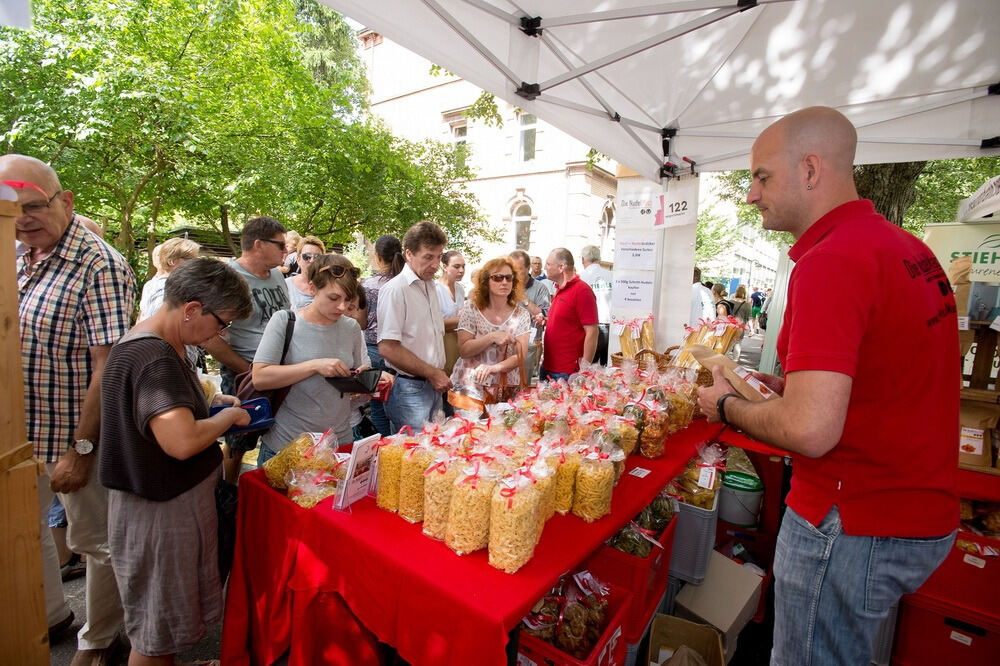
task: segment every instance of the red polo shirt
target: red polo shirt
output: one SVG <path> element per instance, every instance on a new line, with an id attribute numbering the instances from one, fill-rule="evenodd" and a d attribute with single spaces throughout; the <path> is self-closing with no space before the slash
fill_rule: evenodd
<path id="1" fill-rule="evenodd" d="M 544 355 L 542 365 L 545 370 L 556 373 L 573 373 L 579 371 L 579 360 L 582 356 L 585 333 L 583 325 L 598 325 L 596 297 L 591 288 L 577 276 L 575 276 L 556 291 L 549 310 L 544 337 Z"/>
<path id="2" fill-rule="evenodd" d="M 832 371 L 852 376 L 853 384 L 843 434 L 836 447 L 818 459 L 794 456 L 794 472 L 787 504 L 816 526 L 834 504 L 838 505 L 845 533 L 870 536 L 925 537 L 945 535 L 958 526 L 958 499 L 956 495 L 960 369 L 955 301 L 943 270 L 926 244 L 878 215 L 868 199 L 843 204 L 816 221 L 788 252 L 795 265 L 790 278 L 784 322 L 777 340 L 777 351 L 785 374 L 806 370 Z"/>

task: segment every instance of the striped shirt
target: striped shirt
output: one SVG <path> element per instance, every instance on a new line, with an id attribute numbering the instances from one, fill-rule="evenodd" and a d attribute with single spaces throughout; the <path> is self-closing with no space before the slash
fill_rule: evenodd
<path id="1" fill-rule="evenodd" d="M 30 268 L 27 253 L 17 261 L 21 350 L 24 379 L 27 435 L 34 444 L 34 455 L 44 462 L 55 462 L 73 442 L 73 433 L 78 423 L 92 372 L 89 347 L 113 344 L 129 329 L 136 295 L 136 281 L 130 266 L 122 255 L 74 219 L 50 255 Z"/>

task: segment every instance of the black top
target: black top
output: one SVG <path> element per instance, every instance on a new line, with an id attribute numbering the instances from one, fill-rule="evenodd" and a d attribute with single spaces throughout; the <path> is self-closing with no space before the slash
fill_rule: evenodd
<path id="1" fill-rule="evenodd" d="M 130 492 L 153 501 L 169 500 L 194 487 L 215 471 L 221 463 L 221 451 L 216 444 L 185 460 L 179 460 L 168 455 L 155 440 L 149 427 L 152 417 L 178 407 L 188 407 L 197 419 L 208 418 L 208 405 L 196 374 L 166 341 L 152 334 L 126 336 L 112 348 L 103 373 L 101 395 L 100 481 L 106 487 Z"/>

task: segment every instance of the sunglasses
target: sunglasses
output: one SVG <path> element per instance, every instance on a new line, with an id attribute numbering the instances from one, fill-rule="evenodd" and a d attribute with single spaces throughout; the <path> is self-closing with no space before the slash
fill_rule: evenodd
<path id="1" fill-rule="evenodd" d="M 492 274 L 488 277 L 495 283 L 510 282 L 512 283 L 514 278 L 513 274 Z"/>
<path id="2" fill-rule="evenodd" d="M 271 239 L 259 239 L 264 242 L 273 244 L 278 247 L 283 251 L 285 251 L 285 242 Z"/>
<path id="3" fill-rule="evenodd" d="M 353 267 L 348 268 L 342 265 L 333 265 L 331 266 L 325 266 L 318 271 L 321 272 L 328 271 L 335 278 L 339 278 L 345 275 L 349 271 L 356 280 L 360 277 L 360 269 Z"/>
<path id="4" fill-rule="evenodd" d="M 318 253 L 302 253 L 301 258 L 306 261 L 311 261 L 323 255 Z"/>

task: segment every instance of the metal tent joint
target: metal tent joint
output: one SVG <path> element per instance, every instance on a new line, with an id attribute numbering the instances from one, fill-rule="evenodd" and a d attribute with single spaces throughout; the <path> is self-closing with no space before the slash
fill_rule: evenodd
<path id="1" fill-rule="evenodd" d="M 988 86 L 987 91 L 987 95 L 1000 95 L 1000 82 Z"/>
<path id="2" fill-rule="evenodd" d="M 981 149 L 989 149 L 996 148 L 1000 147 L 1000 136 L 996 136 L 988 139 L 983 139 L 980 146 Z"/>
<path id="3" fill-rule="evenodd" d="M 529 17 L 525 16 L 520 19 L 521 30 L 528 36 L 535 37 L 539 37 L 543 34 L 543 30 L 541 26 L 542 22 L 542 17 Z"/>
<path id="4" fill-rule="evenodd" d="M 752 8 L 757 6 L 758 3 L 757 0 L 737 0 L 737 6 L 740 11 L 745 11 Z"/>
<path id="5" fill-rule="evenodd" d="M 515 91 L 517 95 L 530 101 L 536 99 L 541 93 L 541 89 L 540 84 L 537 83 L 529 84 L 523 81 Z"/>

